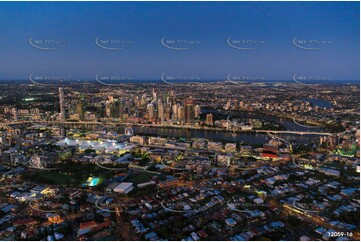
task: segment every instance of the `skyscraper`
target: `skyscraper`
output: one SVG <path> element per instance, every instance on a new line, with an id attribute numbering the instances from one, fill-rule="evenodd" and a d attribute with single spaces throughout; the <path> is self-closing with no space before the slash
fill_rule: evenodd
<path id="1" fill-rule="evenodd" d="M 147 107 L 148 115 L 149 119 L 153 119 L 154 117 L 154 107 L 153 103 L 151 103 L 147 105 Z"/>
<path id="2" fill-rule="evenodd" d="M 177 115 L 179 121 L 184 121 L 185 119 L 185 111 L 183 106 L 178 106 Z"/>
<path id="3" fill-rule="evenodd" d="M 209 125 L 213 125 L 213 117 L 212 113 L 210 113 L 206 115 L 206 124 Z"/>
<path id="4" fill-rule="evenodd" d="M 155 89 L 153 87 L 152 92 L 152 99 L 153 101 L 157 101 L 157 94 Z"/>
<path id="5" fill-rule="evenodd" d="M 194 120 L 195 116 L 194 102 L 192 97 L 185 99 L 185 120 L 186 122 Z"/>
<path id="6" fill-rule="evenodd" d="M 65 105 L 64 95 L 63 88 L 61 87 L 59 87 L 59 94 L 60 110 L 60 119 L 61 121 L 65 121 L 66 120 Z"/>
<path id="7" fill-rule="evenodd" d="M 162 101 L 163 100 L 159 98 L 158 101 L 158 106 L 157 104 L 158 108 L 158 118 L 159 120 L 163 120 L 164 116 L 164 107 Z"/>
<path id="8" fill-rule="evenodd" d="M 11 109 L 13 115 L 14 121 L 18 121 L 18 112 L 17 107 L 16 109 L 15 107 Z"/>
<path id="9" fill-rule="evenodd" d="M 195 118 L 198 119 L 201 113 L 201 109 L 199 105 L 196 105 L 194 106 Z"/>
<path id="10" fill-rule="evenodd" d="M 77 112 L 79 116 L 79 119 L 82 120 L 84 119 L 84 112 L 83 107 L 82 100 L 79 100 L 76 107 Z"/>

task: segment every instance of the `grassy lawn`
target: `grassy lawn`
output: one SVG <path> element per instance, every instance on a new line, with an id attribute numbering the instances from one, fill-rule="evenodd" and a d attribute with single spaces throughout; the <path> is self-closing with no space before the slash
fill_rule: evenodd
<path id="1" fill-rule="evenodd" d="M 107 179 L 113 176 L 115 172 L 103 169 L 95 165 L 91 164 L 84 165 L 82 164 L 73 164 L 65 165 L 66 164 L 58 166 L 59 170 L 48 171 L 46 170 L 33 170 L 22 175 L 22 179 L 29 180 L 41 183 L 56 185 L 65 185 L 69 186 L 80 187 L 82 183 L 86 181 L 89 176 L 94 176 L 102 178 L 101 180 Z"/>
<path id="2" fill-rule="evenodd" d="M 149 173 L 142 172 L 140 173 L 136 173 L 129 176 L 124 180 L 127 182 L 132 182 L 137 185 L 138 184 L 150 181 L 150 179 L 151 179 L 153 175 Z"/>
<path id="3" fill-rule="evenodd" d="M 73 185 L 73 186 L 81 183 L 81 178 L 78 176 L 65 174 L 58 171 L 38 171 L 34 173 L 27 173 L 23 175 L 23 178 L 27 180 L 31 180 L 37 182 L 48 184 L 59 185 Z"/>

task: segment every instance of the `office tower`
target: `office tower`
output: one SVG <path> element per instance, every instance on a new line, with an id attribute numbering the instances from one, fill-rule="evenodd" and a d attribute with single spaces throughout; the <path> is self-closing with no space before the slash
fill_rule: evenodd
<path id="1" fill-rule="evenodd" d="M 156 101 L 157 99 L 157 94 L 154 88 L 152 90 L 152 97 L 153 101 Z"/>
<path id="2" fill-rule="evenodd" d="M 105 111 L 106 117 L 110 117 L 111 116 L 111 112 L 110 103 L 108 102 L 106 102 L 105 107 Z"/>
<path id="3" fill-rule="evenodd" d="M 144 107 L 146 103 L 147 98 L 146 95 L 147 94 L 143 94 L 141 97 L 141 107 Z"/>
<path id="4" fill-rule="evenodd" d="M 194 107 L 195 117 L 197 119 L 198 119 L 201 113 L 201 109 L 199 105 L 197 105 Z"/>
<path id="5" fill-rule="evenodd" d="M 154 118 L 154 107 L 153 103 L 151 103 L 147 105 L 147 110 L 149 118 L 150 119 Z"/>
<path id="6" fill-rule="evenodd" d="M 185 121 L 190 121 L 194 120 L 195 116 L 194 107 L 194 102 L 192 97 L 185 99 Z"/>
<path id="7" fill-rule="evenodd" d="M 175 91 L 172 89 L 171 89 L 169 97 L 170 97 L 170 102 L 174 104 L 175 102 Z"/>
<path id="8" fill-rule="evenodd" d="M 135 103 L 136 108 L 139 108 L 137 109 L 141 108 L 142 104 L 141 106 L 141 101 L 137 95 L 134 100 L 134 105 Z"/>
<path id="9" fill-rule="evenodd" d="M 119 100 L 116 101 L 110 104 L 110 114 L 112 118 L 119 118 L 120 116 L 119 117 L 120 113 L 119 111 L 120 109 L 120 104 Z"/>
<path id="10" fill-rule="evenodd" d="M 166 120 L 170 120 L 171 118 L 171 107 L 169 103 L 169 105 L 167 104 L 165 109 L 164 118 Z"/>
<path id="11" fill-rule="evenodd" d="M 213 125 L 213 117 L 212 113 L 210 113 L 206 115 L 206 124 L 209 125 Z"/>
<path id="12" fill-rule="evenodd" d="M 162 99 L 159 99 L 158 102 L 158 119 L 161 120 L 164 118 L 164 107 L 162 101 Z"/>
<path id="13" fill-rule="evenodd" d="M 66 120 L 65 105 L 64 95 L 63 88 L 61 87 L 59 87 L 59 94 L 60 110 L 60 119 L 61 121 L 65 121 Z"/>
<path id="14" fill-rule="evenodd" d="M 179 121 L 184 121 L 185 119 L 185 112 L 184 107 L 179 105 L 177 111 L 177 116 Z"/>
<path id="15" fill-rule="evenodd" d="M 13 115 L 14 121 L 18 121 L 18 112 L 17 107 L 16 109 L 15 107 L 11 109 Z"/>
<path id="16" fill-rule="evenodd" d="M 80 120 L 83 120 L 84 118 L 84 113 L 83 109 L 82 100 L 78 100 L 80 101 L 78 102 L 76 107 L 77 111 L 77 113 L 79 116 Z"/>
<path id="17" fill-rule="evenodd" d="M 124 113 L 124 105 L 123 100 L 120 100 L 119 103 L 119 118 L 122 118 Z"/>
<path id="18" fill-rule="evenodd" d="M 178 117 L 177 113 L 178 111 L 178 105 L 177 104 L 173 104 L 172 107 L 172 112 L 171 110 L 172 115 L 172 119 L 176 120 Z"/>
<path id="19" fill-rule="evenodd" d="M 239 108 L 242 109 L 244 108 L 244 103 L 245 102 L 241 101 L 239 103 Z"/>

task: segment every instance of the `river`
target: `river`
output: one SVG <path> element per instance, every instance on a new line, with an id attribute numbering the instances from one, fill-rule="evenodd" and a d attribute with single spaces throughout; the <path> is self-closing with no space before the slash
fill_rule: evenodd
<path id="1" fill-rule="evenodd" d="M 234 133 L 227 131 L 200 130 L 190 129 L 170 128 L 144 127 L 135 126 L 131 128 L 134 130 L 134 135 L 157 135 L 163 137 L 173 137 L 196 138 L 201 138 L 219 141 L 234 142 L 244 142 L 250 144 L 262 144 L 270 140 L 270 136 L 265 133 L 256 133 L 252 132 L 238 133 Z M 288 141 L 295 141 L 301 144 L 305 144 L 319 137 L 319 135 L 307 135 L 285 134 L 279 134 L 278 136 Z M 124 132 L 124 128 L 119 128 L 118 130 L 119 134 Z"/>

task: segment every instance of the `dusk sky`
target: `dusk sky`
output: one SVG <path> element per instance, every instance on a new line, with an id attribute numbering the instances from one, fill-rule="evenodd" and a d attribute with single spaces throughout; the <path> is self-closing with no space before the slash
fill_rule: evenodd
<path id="1" fill-rule="evenodd" d="M 0 9 L 0 80 L 27 79 L 30 73 L 58 76 L 64 76 L 69 79 L 93 79 L 97 73 L 106 73 L 110 75 L 129 76 L 135 79 L 158 80 L 162 73 L 209 79 L 225 79 L 228 73 L 235 75 L 263 77 L 268 80 L 290 80 L 295 72 L 299 75 L 327 76 L 335 80 L 358 80 L 360 75 L 359 36 L 359 2 L 189 2 L 169 2 L 165 3 L 131 2 L 1 2 Z M 187 43 L 173 44 L 170 40 L 186 40 Z M 171 47 L 167 48 L 160 43 L 162 38 Z M 41 40 L 51 40 L 56 42 L 41 44 Z M 105 49 L 96 45 L 96 38 L 100 42 Z M 103 40 L 112 40 L 117 43 L 107 44 Z M 228 38 L 235 48 L 227 44 Z M 310 43 L 310 39 L 320 41 L 316 43 Z M 293 45 L 294 38 L 299 47 Z M 242 44 L 246 40 L 254 42 Z M 32 47 L 31 43 L 41 48 Z"/>

